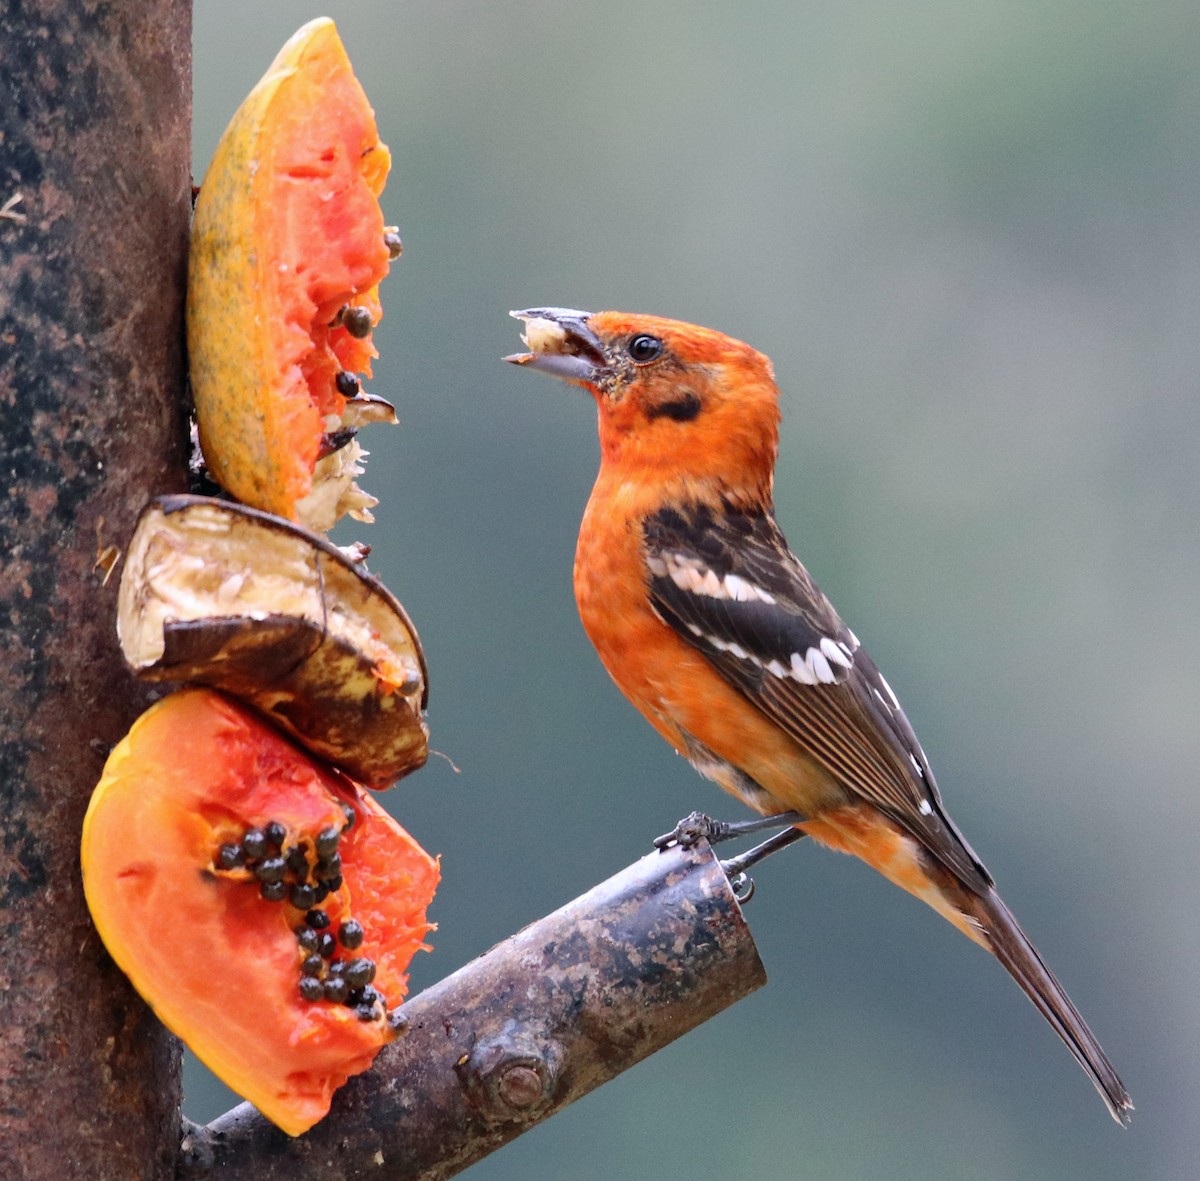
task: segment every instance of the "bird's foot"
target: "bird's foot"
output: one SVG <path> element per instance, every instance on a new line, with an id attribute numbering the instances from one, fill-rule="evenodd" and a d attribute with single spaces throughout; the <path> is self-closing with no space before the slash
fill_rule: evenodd
<path id="1" fill-rule="evenodd" d="M 673 830 L 656 838 L 653 843 L 654 847 L 661 850 L 674 845 L 688 849 L 703 840 L 711 844 L 717 844 L 750 833 L 787 826 L 790 831 L 802 835 L 801 831 L 790 827 L 806 819 L 798 813 L 791 811 L 738 822 L 728 822 L 717 820 L 701 812 L 693 812 L 679 822 Z"/>
<path id="2" fill-rule="evenodd" d="M 693 812 L 679 822 L 672 831 L 655 839 L 654 845 L 659 851 L 676 845 L 682 848 L 692 847 L 702 840 L 716 844 L 747 834 L 773 828 L 784 829 L 739 856 L 721 861 L 721 866 L 739 903 L 745 904 L 753 897 L 755 886 L 747 871 L 773 853 L 804 837 L 806 833 L 796 826 L 806 818 L 793 810 L 783 813 L 737 822 L 720 821 L 700 812 Z"/>

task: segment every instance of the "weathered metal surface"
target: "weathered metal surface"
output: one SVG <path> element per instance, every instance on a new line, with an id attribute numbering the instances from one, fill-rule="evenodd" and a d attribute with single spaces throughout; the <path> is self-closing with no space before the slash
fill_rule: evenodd
<path id="1" fill-rule="evenodd" d="M 0 6 L 0 471 L 0 618 L 0 996 L 0 1177 L 29 1181 L 170 1176 L 176 1148 L 178 1051 L 104 953 L 84 910 L 77 847 L 83 812 L 108 750 L 127 728 L 146 700 L 125 669 L 115 643 L 116 581 L 105 587 L 97 559 L 123 544 L 147 496 L 184 485 L 182 312 L 190 190 L 190 4 L 176 0 L 118 0 L 96 5 L 67 0 L 31 0 Z"/>
<path id="2" fill-rule="evenodd" d="M 183 1141 L 179 1177 L 194 1181 L 212 1176 L 223 1181 L 310 1181 L 331 1177 L 385 1181 L 438 1181 L 453 1175 L 764 984 L 765 975 L 741 910 L 713 853 L 704 845 L 651 854 L 556 912 L 524 929 L 405 1005 L 408 1033 L 383 1051 L 371 1071 L 352 1080 L 336 1095 L 330 1116 L 304 1136 L 290 1140 L 245 1103 L 205 1128 L 189 1127 Z"/>

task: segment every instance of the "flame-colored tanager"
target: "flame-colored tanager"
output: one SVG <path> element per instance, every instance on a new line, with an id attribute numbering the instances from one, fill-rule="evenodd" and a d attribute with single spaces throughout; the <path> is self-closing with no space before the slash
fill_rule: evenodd
<path id="1" fill-rule="evenodd" d="M 602 463 L 579 534 L 573 579 L 583 625 L 611 677 L 656 730 L 701 773 L 763 815 L 797 812 L 800 830 L 833 849 L 852 853 L 925 902 L 1004 965 L 1076 1057 L 1119 1122 L 1127 1123 L 1131 1099 L 1099 1044 L 997 893 L 992 877 L 946 813 L 925 754 L 888 683 L 786 543 L 773 514 L 773 475 L 781 414 L 770 359 L 743 343 L 702 327 L 651 316 L 545 308 L 512 313 L 524 321 L 527 352 L 506 359 L 585 388 L 597 403 Z"/>

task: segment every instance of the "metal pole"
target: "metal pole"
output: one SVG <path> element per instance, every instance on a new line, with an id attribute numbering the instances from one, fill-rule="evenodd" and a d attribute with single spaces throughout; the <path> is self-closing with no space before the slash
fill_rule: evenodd
<path id="1" fill-rule="evenodd" d="M 179 1089 L 177 1048 L 105 954 L 85 911 L 79 874 L 78 842 L 83 813 L 107 752 L 144 705 L 144 693 L 125 672 L 114 637 L 116 581 L 104 586 L 104 565 L 128 535 L 137 512 L 150 494 L 182 488 L 184 479 L 182 312 L 190 196 L 191 4 L 182 0 L 117 0 L 95 5 L 65 0 L 27 0 L 0 6 L 0 562 L 0 1001 L 0 1176 L 25 1181 L 169 1177 L 174 1167 Z"/>

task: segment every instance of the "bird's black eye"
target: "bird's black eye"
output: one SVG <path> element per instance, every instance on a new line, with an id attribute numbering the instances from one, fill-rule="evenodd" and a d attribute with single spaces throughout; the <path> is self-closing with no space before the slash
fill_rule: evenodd
<path id="1" fill-rule="evenodd" d="M 627 349 L 628 354 L 635 363 L 641 364 L 650 362 L 659 357 L 663 351 L 663 341 L 659 338 L 652 335 L 643 333 L 634 336 L 629 342 Z"/>

